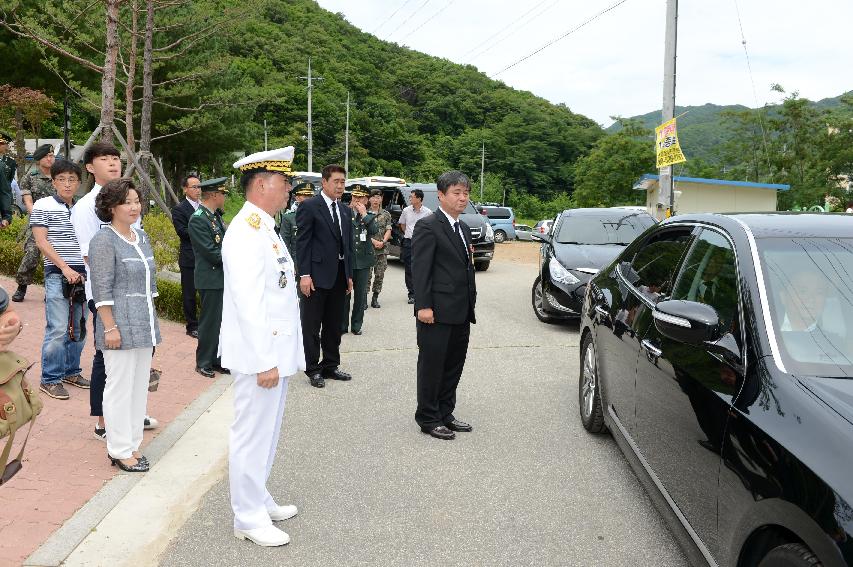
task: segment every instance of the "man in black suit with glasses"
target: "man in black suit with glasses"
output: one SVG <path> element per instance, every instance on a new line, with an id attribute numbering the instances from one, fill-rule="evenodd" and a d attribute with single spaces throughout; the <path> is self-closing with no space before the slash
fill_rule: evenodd
<path id="1" fill-rule="evenodd" d="M 352 276 L 354 248 L 352 238 L 352 211 L 340 201 L 345 189 L 345 169 L 338 165 L 328 165 L 322 169 L 321 192 L 301 203 L 296 212 L 297 235 L 295 249 L 299 274 L 299 288 L 304 297 L 302 301 L 301 318 L 307 375 L 312 386 L 322 389 L 326 379 L 348 381 L 353 377 L 339 369 L 342 317 L 346 295 L 352 292 L 353 286 Z"/>
<path id="2" fill-rule="evenodd" d="M 466 360 L 471 323 L 475 323 L 476 291 L 470 229 L 458 219 L 469 203 L 470 179 L 461 171 L 448 171 L 437 178 L 437 185 L 440 207 L 431 215 L 419 220 L 414 230 L 412 242 L 412 269 L 419 354 L 417 365 L 417 407 L 415 418 L 422 431 L 439 439 L 449 440 L 455 438 L 455 432 L 471 432 L 472 426 L 456 418 L 453 413 L 456 405 L 456 391 Z"/>

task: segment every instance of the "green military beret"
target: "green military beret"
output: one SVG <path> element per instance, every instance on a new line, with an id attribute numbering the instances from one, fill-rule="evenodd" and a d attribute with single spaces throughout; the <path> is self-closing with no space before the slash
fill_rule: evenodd
<path id="1" fill-rule="evenodd" d="M 221 177 L 217 178 L 208 180 L 200 182 L 200 187 L 202 192 L 219 192 L 227 195 L 231 192 L 224 186 L 229 177 Z"/>
<path id="2" fill-rule="evenodd" d="M 315 187 L 312 183 L 308 182 L 303 182 L 296 185 L 293 189 L 294 194 L 300 196 L 313 196 L 315 192 Z"/>
<path id="3" fill-rule="evenodd" d="M 54 152 L 53 146 L 49 144 L 43 144 L 38 147 L 32 154 L 34 161 L 38 161 L 45 157 L 49 154 Z"/>

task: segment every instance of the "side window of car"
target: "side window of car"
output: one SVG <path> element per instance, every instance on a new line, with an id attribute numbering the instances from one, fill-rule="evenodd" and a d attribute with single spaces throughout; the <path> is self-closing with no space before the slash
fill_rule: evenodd
<path id="1" fill-rule="evenodd" d="M 678 265 L 691 239 L 692 228 L 685 227 L 661 232 L 653 235 L 638 247 L 637 251 L 630 262 L 623 262 L 620 266 L 620 273 L 635 287 L 638 292 L 651 302 L 656 303 L 669 295 Z"/>
<path id="2" fill-rule="evenodd" d="M 736 330 L 738 323 L 738 292 L 736 259 L 730 243 L 724 236 L 715 230 L 705 229 L 696 239 L 684 262 L 672 299 L 676 299 L 700 302 L 715 308 L 719 316 L 721 328 L 733 333 L 739 341 L 739 334 Z"/>

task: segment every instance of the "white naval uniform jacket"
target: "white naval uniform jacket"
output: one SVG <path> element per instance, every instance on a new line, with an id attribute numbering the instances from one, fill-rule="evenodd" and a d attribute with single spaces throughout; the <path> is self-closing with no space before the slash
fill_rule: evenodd
<path id="1" fill-rule="evenodd" d="M 277 367 L 280 377 L 290 376 L 306 368 L 302 337 L 297 290 L 297 279 L 294 275 L 294 265 L 285 245 L 275 230 L 274 219 L 252 203 L 246 202 L 230 224 L 223 239 L 222 250 L 224 285 L 222 319 L 219 342 L 219 351 L 222 366 L 243 374 L 257 374 Z"/>

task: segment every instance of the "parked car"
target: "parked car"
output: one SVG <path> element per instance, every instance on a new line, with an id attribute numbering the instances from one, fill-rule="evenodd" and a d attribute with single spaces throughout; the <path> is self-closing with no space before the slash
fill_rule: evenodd
<path id="1" fill-rule="evenodd" d="M 532 233 L 535 239 L 542 241 L 540 257 L 540 272 L 533 284 L 531 298 L 533 309 L 539 321 L 550 323 L 563 319 L 579 318 L 587 282 L 602 268 L 611 262 L 633 239 L 655 223 L 655 219 L 646 213 L 604 208 L 566 209 L 557 218 L 556 223 L 549 234 Z"/>
<path id="2" fill-rule="evenodd" d="M 483 216 L 487 217 L 494 231 L 494 239 L 496 243 L 501 243 L 507 240 L 516 240 L 515 227 L 515 218 L 513 210 L 509 207 L 480 205 L 476 208 Z"/>
<path id="3" fill-rule="evenodd" d="M 398 221 L 403 208 L 410 204 L 409 197 L 413 189 L 421 189 L 424 193 L 423 205 L 436 212 L 439 206 L 436 184 L 414 184 L 397 187 L 383 187 L 383 207 L 389 211 L 393 219 L 392 237 L 389 243 L 389 256 L 399 258 L 401 245 L 403 236 L 398 226 Z M 464 212 L 460 215 L 460 219 L 470 228 L 472 237 L 473 253 L 475 269 L 479 271 L 486 271 L 489 267 L 494 254 L 494 233 L 486 218 L 475 209 L 473 204 L 469 202 Z"/>
<path id="4" fill-rule="evenodd" d="M 533 228 L 527 225 L 518 224 L 515 226 L 516 238 L 517 240 L 528 241 L 533 241 Z"/>
<path id="5" fill-rule="evenodd" d="M 554 221 L 553 219 L 546 219 L 544 220 L 538 221 L 534 227 L 534 231 L 541 235 L 544 235 L 549 233 Z"/>
<path id="6" fill-rule="evenodd" d="M 723 566 L 853 566 L 853 287 L 853 234 L 849 218 L 838 214 L 769 214 L 681 215 L 668 219 L 637 238 L 614 262 L 590 281 L 582 312 L 579 393 L 581 423 L 590 432 L 610 431 L 695 563 Z M 597 470 L 589 474 L 606 475 L 609 471 Z"/>

